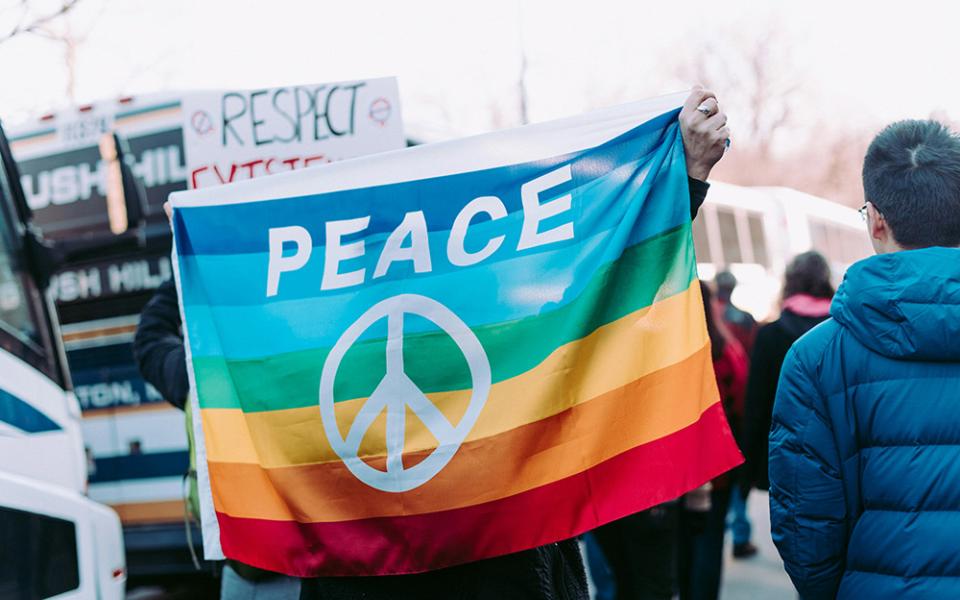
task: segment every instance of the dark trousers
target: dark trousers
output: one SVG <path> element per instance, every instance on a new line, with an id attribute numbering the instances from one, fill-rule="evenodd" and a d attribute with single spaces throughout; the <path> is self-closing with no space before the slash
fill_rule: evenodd
<path id="1" fill-rule="evenodd" d="M 588 595 L 585 571 L 577 540 L 573 539 L 517 553 L 420 574 L 373 577 L 325 577 L 302 580 L 300 600 L 588 600 Z"/>
<path id="2" fill-rule="evenodd" d="M 617 600 L 670 600 L 673 596 L 676 580 L 675 549 L 678 538 L 679 505 L 667 504 L 615 521 L 593 531 L 594 535 L 600 546 L 614 576 Z"/>
<path id="3" fill-rule="evenodd" d="M 702 514 L 696 522 L 697 517 L 685 512 L 681 518 L 678 551 L 678 585 L 681 600 L 718 600 L 722 576 L 723 558 L 723 546 L 726 527 L 726 520 L 730 499 L 730 487 L 711 491 L 711 508 L 703 520 Z"/>

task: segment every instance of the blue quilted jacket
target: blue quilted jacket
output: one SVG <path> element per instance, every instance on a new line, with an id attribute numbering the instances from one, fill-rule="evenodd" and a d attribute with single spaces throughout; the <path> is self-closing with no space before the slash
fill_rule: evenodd
<path id="1" fill-rule="evenodd" d="M 871 257 L 851 266 L 831 306 L 831 319 L 814 328 L 792 346 L 781 371 L 770 436 L 770 500 L 773 537 L 791 577 L 803 599 L 960 599 L 960 249 L 928 248 Z"/>

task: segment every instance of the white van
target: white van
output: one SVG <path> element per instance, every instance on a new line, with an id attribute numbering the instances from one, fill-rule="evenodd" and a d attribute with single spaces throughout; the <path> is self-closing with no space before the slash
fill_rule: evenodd
<path id="1" fill-rule="evenodd" d="M 0 472 L 0 598 L 13 600 L 34 598 L 119 599 L 124 598 L 126 578 L 120 521 L 115 512 L 72 490 L 33 479 Z"/>

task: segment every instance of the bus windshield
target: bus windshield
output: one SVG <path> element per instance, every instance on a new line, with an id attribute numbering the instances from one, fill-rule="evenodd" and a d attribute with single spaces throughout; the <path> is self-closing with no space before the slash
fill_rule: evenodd
<path id="1" fill-rule="evenodd" d="M 11 199 L 11 182 L 5 169 L 0 167 L 0 347 L 56 379 L 49 358 L 44 350 L 44 331 L 40 313 L 42 300 L 24 261 L 22 241 L 18 237 L 19 228 L 15 223 L 16 216 Z"/>

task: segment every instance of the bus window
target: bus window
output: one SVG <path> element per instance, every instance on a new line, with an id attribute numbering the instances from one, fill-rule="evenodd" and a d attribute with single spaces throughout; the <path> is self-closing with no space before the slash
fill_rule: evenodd
<path id="1" fill-rule="evenodd" d="M 765 236 L 763 226 L 762 215 L 748 212 L 747 217 L 750 241 L 755 262 L 765 267 L 770 267 Z"/>
<path id="2" fill-rule="evenodd" d="M 694 243 L 697 256 L 697 261 L 703 263 L 709 263 L 713 262 L 712 256 L 709 245 L 709 240 L 707 236 L 705 220 L 703 216 L 698 217 L 700 218 L 694 219 L 692 227 Z"/>
<path id="3" fill-rule="evenodd" d="M 849 255 L 846 251 L 847 245 L 846 241 L 853 232 L 834 226 L 827 226 L 828 234 L 831 261 L 842 264 L 847 264 L 851 262 Z"/>
<path id="4" fill-rule="evenodd" d="M 30 304 L 25 287 L 17 270 L 8 244 L 4 242 L 0 248 L 0 327 L 9 334 L 18 337 L 21 341 L 35 343 L 39 341 L 39 333 L 36 324 L 31 317 L 30 310 Z"/>
<path id="5" fill-rule="evenodd" d="M 739 241 L 738 232 L 736 225 L 736 220 L 733 212 L 722 208 L 718 208 L 717 213 L 724 261 L 726 264 L 743 262 Z"/>
<path id="6" fill-rule="evenodd" d="M 810 228 L 811 244 L 812 249 L 826 256 L 830 256 L 830 250 L 827 229 L 825 225 L 817 221 L 811 220 L 809 224 Z"/>
<path id="7" fill-rule="evenodd" d="M 80 583 L 76 531 L 74 523 L 66 520 L 0 506 L 0 549 L 6 549 L 0 562 L 0 598 L 49 598 L 78 588 Z"/>
<path id="8" fill-rule="evenodd" d="M 860 260 L 870 255 L 872 250 L 867 235 L 864 231 L 849 231 L 844 239 L 844 246 L 845 262 L 852 263 Z"/>

